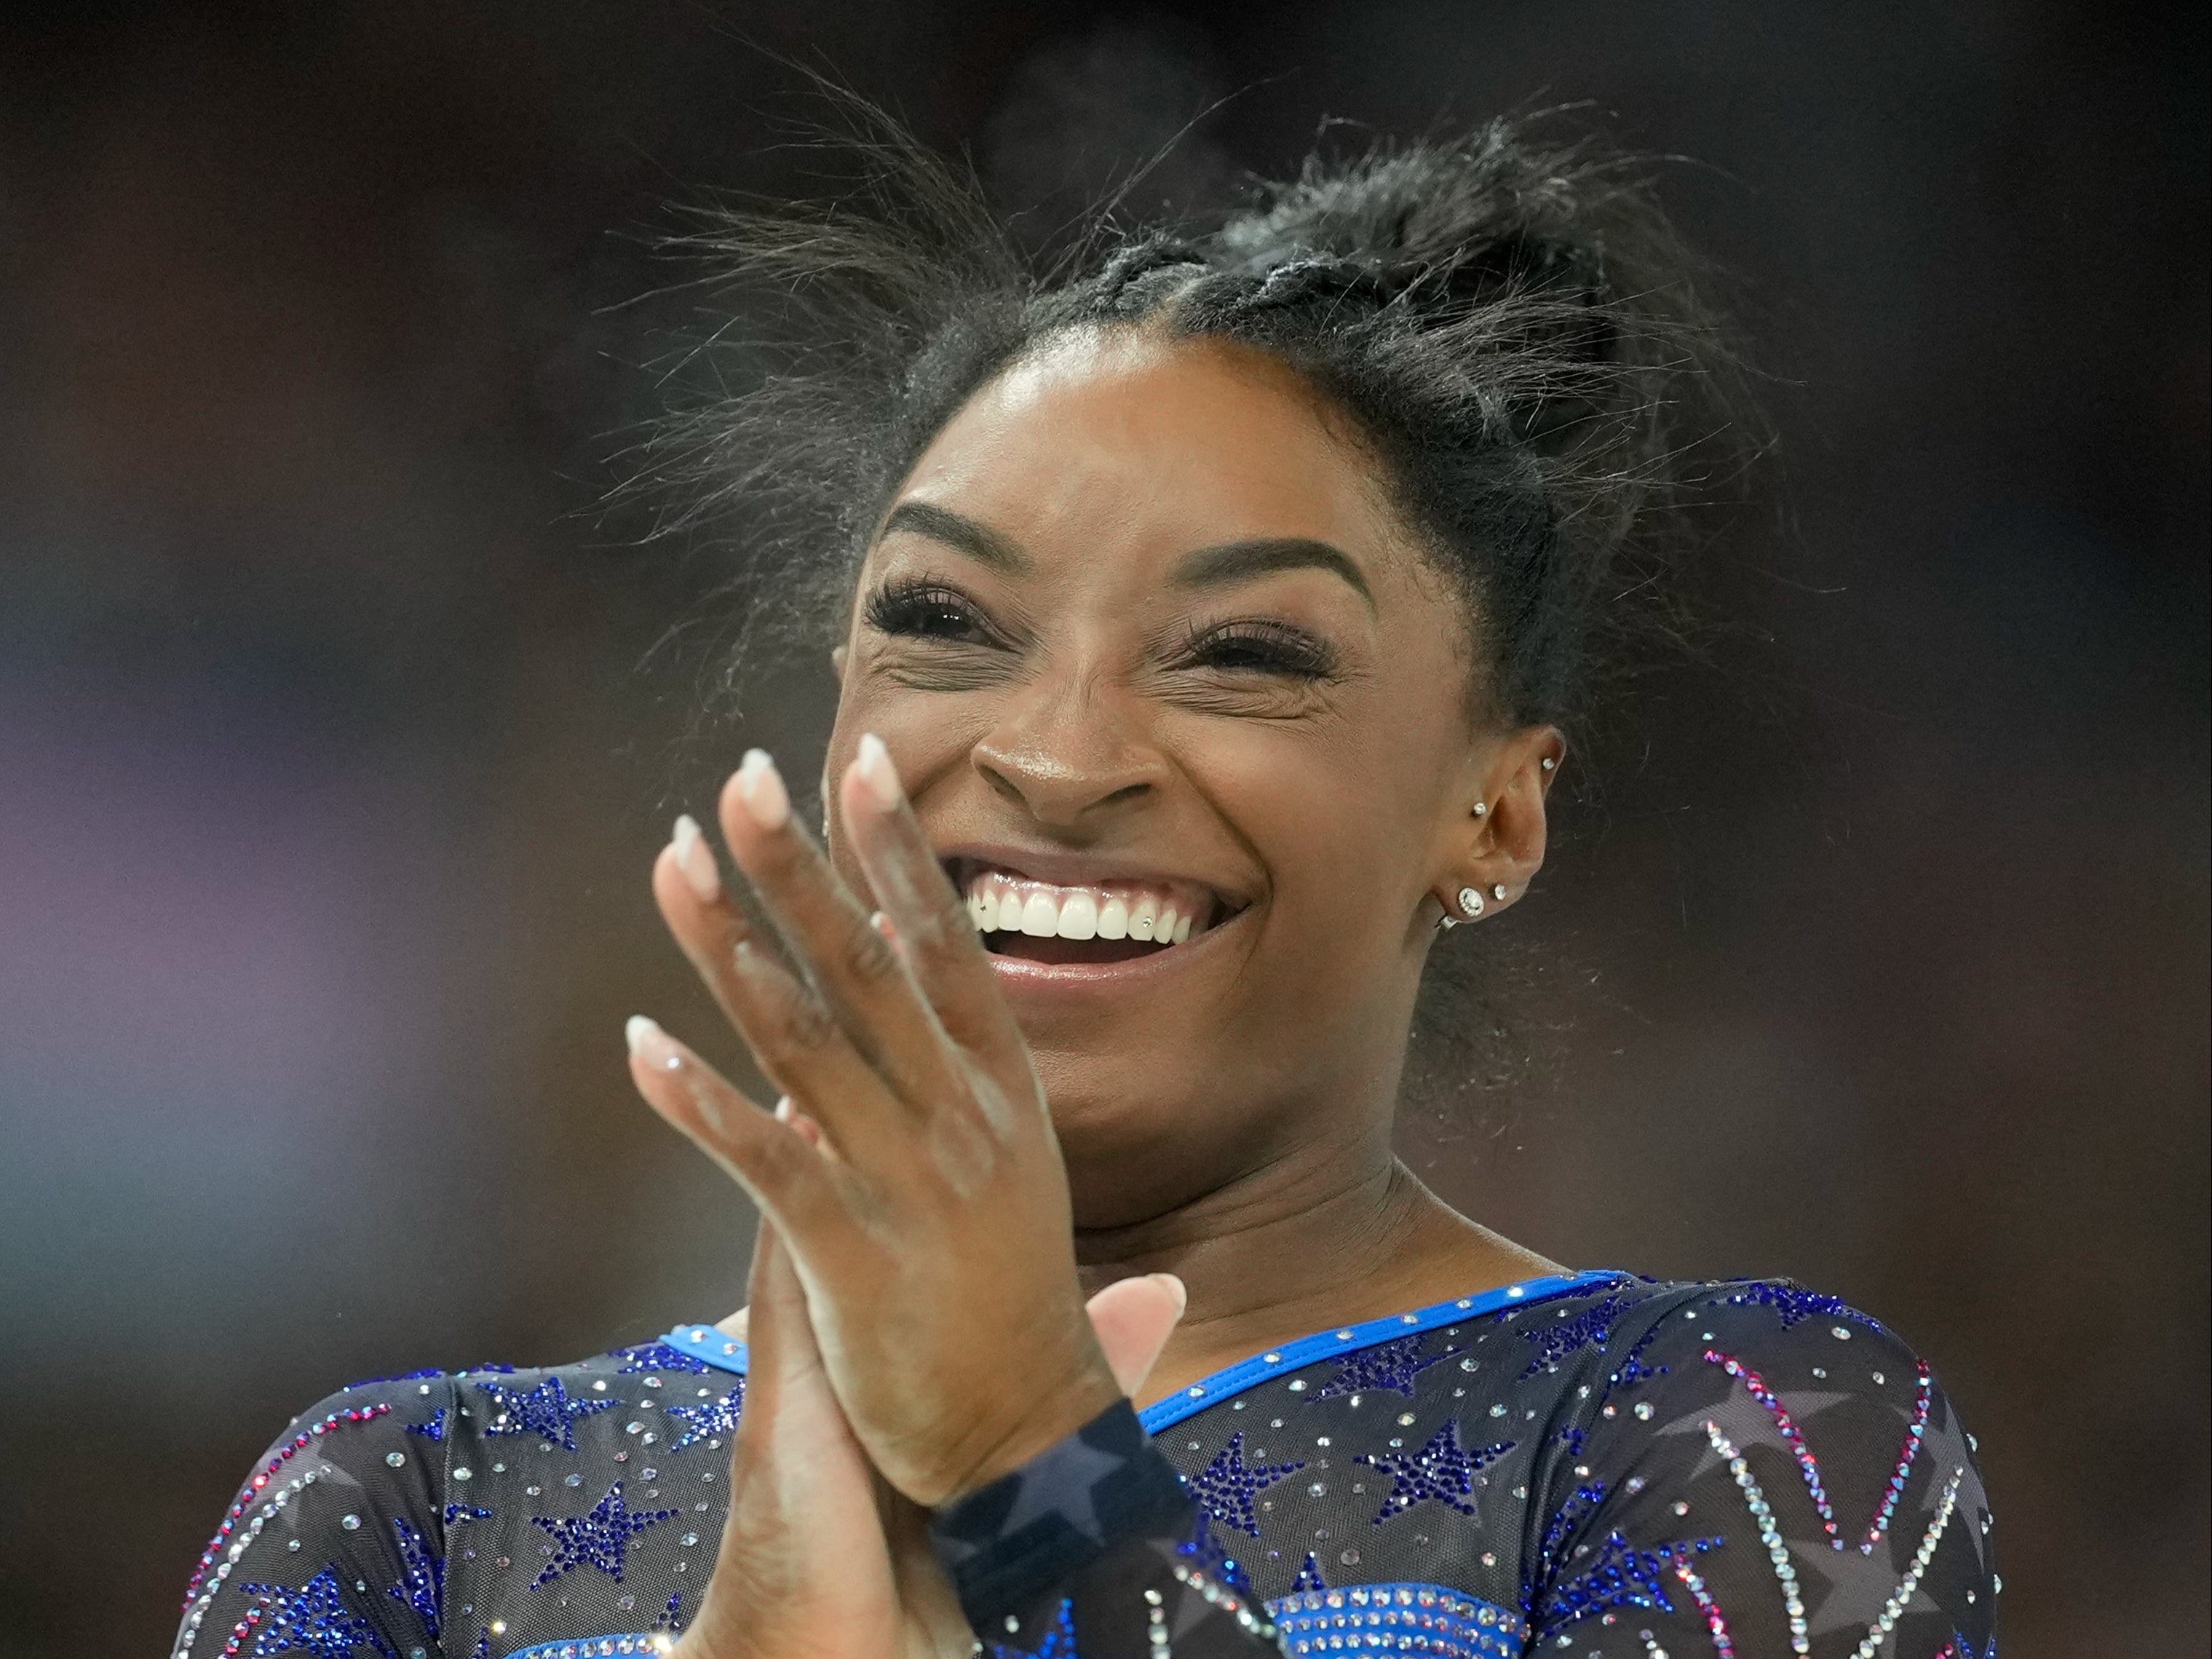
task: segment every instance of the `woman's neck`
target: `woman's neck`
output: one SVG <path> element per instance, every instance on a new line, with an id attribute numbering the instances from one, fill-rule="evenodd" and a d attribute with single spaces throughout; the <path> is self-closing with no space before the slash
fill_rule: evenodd
<path id="1" fill-rule="evenodd" d="M 1164 1216 L 1129 1228 L 1078 1232 L 1075 1243 L 1085 1294 L 1121 1278 L 1153 1272 L 1173 1272 L 1184 1281 L 1188 1310 L 1142 1392 L 1139 1404 L 1164 1397 L 1226 1365 L 1317 1330 L 1382 1316 L 1563 1269 L 1451 1211 L 1398 1161 L 1385 1155 L 1363 1168 L 1273 1168 L 1243 1178 Z"/>

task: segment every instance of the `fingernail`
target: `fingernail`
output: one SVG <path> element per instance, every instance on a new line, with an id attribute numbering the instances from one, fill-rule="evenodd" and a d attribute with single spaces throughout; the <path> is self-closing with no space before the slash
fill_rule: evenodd
<path id="1" fill-rule="evenodd" d="M 790 1097 L 785 1095 L 780 1097 L 775 1107 L 773 1115 L 777 1121 L 788 1123 L 791 1120 L 793 1108 Z"/>
<path id="2" fill-rule="evenodd" d="M 714 854 L 705 841 L 697 822 L 686 813 L 675 821 L 672 842 L 678 869 L 698 898 L 703 902 L 712 902 L 720 896 L 720 885 Z"/>
<path id="3" fill-rule="evenodd" d="M 738 793 L 746 811 L 761 829 L 772 831 L 781 829 L 790 817 L 790 804 L 787 792 L 770 756 L 763 750 L 755 748 L 745 752 L 738 775 Z"/>
<path id="4" fill-rule="evenodd" d="M 1174 1294 L 1178 1319 L 1187 1308 L 1188 1301 L 1187 1287 L 1178 1276 L 1171 1273 L 1158 1273 L 1148 1275 L 1170 1290 Z"/>
<path id="5" fill-rule="evenodd" d="M 633 1016 L 626 1023 L 624 1030 L 626 1042 L 630 1053 L 642 1059 L 649 1065 L 672 1071 L 681 1068 L 682 1057 L 671 1038 L 653 1019 L 643 1016 Z"/>
<path id="6" fill-rule="evenodd" d="M 902 789 L 895 767 L 882 740 L 872 732 L 861 737 L 854 767 L 869 799 L 880 810 L 888 811 L 896 807 L 901 798 Z"/>

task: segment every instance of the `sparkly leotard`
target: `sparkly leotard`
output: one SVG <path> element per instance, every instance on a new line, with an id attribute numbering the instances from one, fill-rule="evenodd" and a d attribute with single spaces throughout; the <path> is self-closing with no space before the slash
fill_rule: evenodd
<path id="1" fill-rule="evenodd" d="M 1097 1424 L 1000 1485 L 954 1551 L 988 1554 L 1010 1528 L 1025 1562 L 1066 1560 L 977 1624 L 992 1659 L 1291 1655 L 1400 1654 L 1506 1659 L 1540 1649 L 1613 1659 L 1808 1655 L 1822 1659 L 1991 1659 L 1997 1582 L 1973 1443 L 1915 1353 L 1869 1317 L 1784 1280 L 1665 1284 L 1607 1272 L 1534 1281 L 1287 1345 L 1147 1408 L 1119 1443 Z M 300 1654 L 319 1659 L 540 1659 L 656 1651 L 684 1626 L 712 1571 L 725 1512 L 730 1437 L 743 1406 L 744 1350 L 708 1325 L 549 1370 L 432 1372 L 354 1385 L 311 1409 L 258 1464 L 191 1580 L 175 1659 Z M 1165 1458 L 1171 1522 L 1121 1525 L 1107 1499 L 1119 1462 Z"/>

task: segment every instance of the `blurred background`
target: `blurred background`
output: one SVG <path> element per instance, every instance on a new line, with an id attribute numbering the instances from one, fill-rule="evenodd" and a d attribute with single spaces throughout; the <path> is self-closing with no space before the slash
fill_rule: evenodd
<path id="1" fill-rule="evenodd" d="M 601 506 L 624 434 L 662 400 L 652 366 L 696 315 L 648 247 L 678 196 L 819 187 L 776 134 L 799 79 L 759 47 L 827 64 L 1048 220 L 1221 100 L 1139 194 L 1141 206 L 1204 207 L 1295 162 L 1328 117 L 1397 132 L 1557 102 L 1668 165 L 1668 200 L 1740 283 L 1784 438 L 1781 507 L 1713 550 L 1714 592 L 1747 647 L 1725 672 L 1669 676 L 1644 704 L 1638 744 L 1571 804 L 1538 897 L 1503 923 L 1537 969 L 1522 1027 L 1560 1057 L 1514 1091 L 1409 1117 L 1407 1152 L 1449 1196 L 1554 1258 L 1677 1275 L 1790 1274 L 1874 1310 L 1929 1354 L 1979 1436 L 1996 1516 L 2008 1656 L 2203 1650 L 2207 1637 L 2208 185 L 2205 13 L 2018 1 L 1905 5 L 1289 1 L 1268 7 L 536 0 L 207 5 L 79 2 L 9 8 L 0 52 L 0 1656 L 163 1652 L 190 1567 L 247 1464 L 294 1413 L 346 1381 L 423 1366 L 569 1359 L 738 1303 L 750 1221 L 728 1189 L 635 1101 L 621 1061 L 624 1014 L 713 1030 L 649 905 L 645 875 L 671 819 L 755 740 L 812 769 L 829 673 L 781 672 L 702 729 L 696 715 L 733 617 L 711 544 L 648 544 Z"/>

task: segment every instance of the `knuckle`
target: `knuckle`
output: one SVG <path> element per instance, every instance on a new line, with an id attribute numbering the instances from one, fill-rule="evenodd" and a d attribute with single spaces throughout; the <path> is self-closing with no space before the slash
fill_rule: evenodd
<path id="1" fill-rule="evenodd" d="M 848 934 L 842 953 L 842 968 L 853 981 L 867 986 L 878 985 L 894 979 L 901 970 L 900 962 L 890 945 L 873 927 L 864 925 L 854 928 Z"/>
<path id="2" fill-rule="evenodd" d="M 837 1024 L 826 1009 L 810 997 L 794 996 L 781 1024 L 787 1047 L 796 1053 L 817 1053 L 828 1048 L 839 1032 Z"/>

